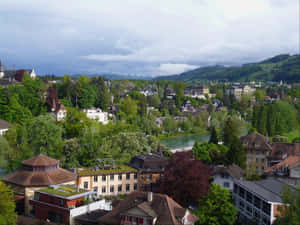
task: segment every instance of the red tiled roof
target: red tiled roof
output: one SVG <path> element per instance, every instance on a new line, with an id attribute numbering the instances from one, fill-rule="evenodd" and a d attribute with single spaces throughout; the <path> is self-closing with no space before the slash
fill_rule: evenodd
<path id="1" fill-rule="evenodd" d="M 282 160 L 284 155 L 289 156 L 296 155 L 300 153 L 300 144 L 299 142 L 293 143 L 287 143 L 276 142 L 272 143 L 272 151 L 269 157 L 271 159 Z"/>
<path id="2" fill-rule="evenodd" d="M 150 215 L 157 215 L 157 220 L 155 224 L 158 225 L 181 225 L 181 218 L 185 215 L 186 209 L 182 208 L 179 204 L 172 199 L 166 195 L 162 194 L 153 193 L 153 198 L 151 202 L 147 201 L 147 192 L 132 192 L 127 198 L 123 200 L 111 211 L 105 215 L 99 218 L 98 221 L 100 224 L 119 225 L 120 223 L 120 214 L 125 213 L 130 209 L 137 207 L 140 207 Z M 191 214 L 193 222 L 196 222 L 199 218 Z"/>
<path id="3" fill-rule="evenodd" d="M 55 159 L 48 157 L 44 155 L 38 155 L 38 156 L 30 158 L 31 159 L 25 160 L 21 163 L 24 165 L 31 166 L 45 166 L 58 165 L 59 163 L 59 161 Z"/>
<path id="4" fill-rule="evenodd" d="M 294 156 L 290 156 L 284 159 L 284 160 L 277 164 L 273 166 L 266 169 L 265 172 L 265 173 L 269 173 L 274 172 L 276 168 L 281 168 L 283 166 L 289 168 L 291 168 L 300 164 L 300 155 L 292 155 Z"/>
<path id="5" fill-rule="evenodd" d="M 252 133 L 247 135 L 241 138 L 243 145 L 246 149 L 264 150 L 270 150 L 270 152 L 272 148 L 271 146 L 268 142 L 268 138 L 256 132 L 254 132 Z"/>

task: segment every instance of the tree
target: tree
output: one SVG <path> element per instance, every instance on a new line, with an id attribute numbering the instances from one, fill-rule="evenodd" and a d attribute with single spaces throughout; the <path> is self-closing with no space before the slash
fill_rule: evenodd
<path id="1" fill-rule="evenodd" d="M 221 186 L 216 184 L 212 184 L 210 188 L 210 192 L 207 196 L 203 196 L 200 200 L 198 209 L 196 210 L 196 214 L 199 218 L 197 224 L 210 225 L 232 225 L 235 223 L 237 216 L 237 210 L 231 201 L 231 196 L 230 192 L 226 189 L 221 187 Z"/>
<path id="2" fill-rule="evenodd" d="M 232 136 L 231 140 L 227 154 L 227 158 L 228 164 L 236 164 L 242 168 L 245 168 L 246 156 L 243 146 L 239 138 L 235 136 Z"/>
<path id="3" fill-rule="evenodd" d="M 257 102 L 260 101 L 262 101 L 266 95 L 266 94 L 265 90 L 262 90 L 256 89 L 254 93 L 255 98 Z"/>
<path id="4" fill-rule="evenodd" d="M 199 144 L 198 141 L 196 141 L 192 149 L 193 152 L 195 157 L 201 161 L 205 163 L 210 163 L 211 161 L 210 155 L 209 152 L 209 145 L 210 144 L 206 143 Z"/>
<path id="5" fill-rule="evenodd" d="M 55 158 L 59 158 L 61 155 L 61 149 L 63 144 L 62 137 L 62 128 L 58 125 L 57 125 L 55 120 L 54 119 L 51 114 L 47 114 L 45 115 L 41 115 L 36 118 L 29 126 L 28 130 L 30 131 L 28 134 L 28 141 L 33 150 L 35 154 L 43 153 L 50 156 Z"/>
<path id="6" fill-rule="evenodd" d="M 79 163 L 78 159 L 77 159 L 80 153 L 80 145 L 78 139 L 74 138 L 70 139 L 69 139 L 64 143 L 63 147 L 62 152 L 61 166 L 68 169 L 75 168 L 79 167 Z"/>
<path id="7" fill-rule="evenodd" d="M 17 217 L 17 215 L 15 211 L 15 204 L 13 196 L 13 191 L 0 180 L 0 210 L 0 224 L 3 225 L 16 225 Z"/>
<path id="8" fill-rule="evenodd" d="M 209 142 L 210 143 L 218 144 L 218 138 L 217 133 L 215 127 L 212 128 L 210 139 Z"/>
<path id="9" fill-rule="evenodd" d="M 171 156 L 169 163 L 166 167 L 164 172 L 164 176 L 160 179 L 160 192 L 168 195 L 183 206 L 186 207 L 190 206 L 191 204 L 196 205 L 198 201 L 202 196 L 207 194 L 209 190 L 209 180 L 211 176 L 211 168 L 207 165 L 203 163 L 199 160 L 191 158 L 191 153 L 185 152 L 177 152 Z"/>
<path id="10" fill-rule="evenodd" d="M 286 205 L 279 206 L 279 210 L 281 215 L 276 218 L 274 225 L 298 225 L 300 220 L 300 189 L 294 189 L 293 191 L 287 186 L 285 186 L 282 194 L 282 198 L 283 202 Z"/>
<path id="11" fill-rule="evenodd" d="M 11 146 L 10 148 L 8 141 L 5 139 L 6 138 L 0 135 L 0 168 L 6 168 L 8 161 L 10 155 L 12 151 Z"/>
<path id="12" fill-rule="evenodd" d="M 126 118 L 131 119 L 135 117 L 138 111 L 138 107 L 136 101 L 134 100 L 130 97 L 126 97 L 121 103 L 121 107 L 120 107 L 122 112 L 125 114 Z"/>

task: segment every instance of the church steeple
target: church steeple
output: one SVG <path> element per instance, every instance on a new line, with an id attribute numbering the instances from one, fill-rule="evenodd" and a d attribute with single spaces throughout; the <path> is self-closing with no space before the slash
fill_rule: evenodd
<path id="1" fill-rule="evenodd" d="M 4 67 L 0 59 L 0 78 L 4 77 Z"/>

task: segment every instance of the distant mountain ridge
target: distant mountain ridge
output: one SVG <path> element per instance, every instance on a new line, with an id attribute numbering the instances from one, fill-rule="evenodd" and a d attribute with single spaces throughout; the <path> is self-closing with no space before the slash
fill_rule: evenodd
<path id="1" fill-rule="evenodd" d="M 154 77 L 147 76 L 143 76 L 125 75 L 114 74 L 106 73 L 102 73 L 98 74 L 90 74 L 86 76 L 92 77 L 96 77 L 100 76 L 110 80 L 119 80 L 123 79 L 132 80 L 152 80 L 153 78 Z M 74 74 L 70 76 L 73 78 L 77 78 L 81 76 L 83 74 Z"/>
<path id="2" fill-rule="evenodd" d="M 248 63 L 241 66 L 234 66 L 226 67 L 221 65 L 201 67 L 194 70 L 188 71 L 177 75 L 163 76 L 157 77 L 153 79 L 157 80 L 165 80 L 182 81 L 190 83 L 194 82 L 215 80 L 235 82 L 236 81 L 279 81 L 281 80 L 291 82 L 300 82 L 300 54 L 295 55 L 281 54 L 265 60 L 255 63 Z"/>

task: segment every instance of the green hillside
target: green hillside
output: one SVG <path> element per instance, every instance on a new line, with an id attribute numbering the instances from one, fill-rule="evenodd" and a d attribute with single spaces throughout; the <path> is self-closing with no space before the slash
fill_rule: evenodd
<path id="1" fill-rule="evenodd" d="M 279 55 L 268 59 L 267 59 L 257 63 L 253 63 L 245 64 L 241 66 L 226 67 L 222 66 L 213 66 L 203 67 L 183 73 L 178 75 L 166 76 L 155 78 L 158 80 L 170 80 L 190 82 L 194 82 L 208 80 L 238 81 L 279 81 L 281 80 L 291 82 L 300 82 L 300 55 Z"/>

